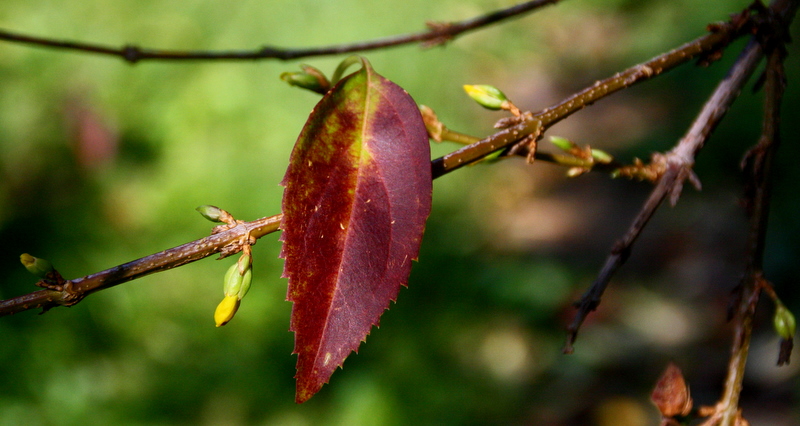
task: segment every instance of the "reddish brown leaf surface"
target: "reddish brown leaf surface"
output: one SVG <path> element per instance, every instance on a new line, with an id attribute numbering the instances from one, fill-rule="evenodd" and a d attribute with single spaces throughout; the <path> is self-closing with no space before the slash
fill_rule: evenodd
<path id="1" fill-rule="evenodd" d="M 685 381 L 681 371 L 675 364 L 670 363 L 658 381 L 651 395 L 651 399 L 663 416 L 669 418 L 677 416 L 685 416 L 689 414 L 692 408 L 693 402 L 690 396 L 689 388 Z"/>
<path id="2" fill-rule="evenodd" d="M 298 355 L 296 402 L 302 403 L 315 394 L 350 353 L 357 350 L 390 302 L 396 299 L 400 286 L 407 283 L 412 261 L 417 258 L 426 219 L 430 212 L 432 185 L 428 136 L 416 104 L 402 88 L 380 76 L 363 59 L 363 69 L 341 80 L 315 107 L 297 141 L 283 182 L 284 186 L 281 257 L 285 258 L 284 276 L 289 279 L 288 300 L 293 302 L 291 330 L 295 332 L 295 351 Z"/>

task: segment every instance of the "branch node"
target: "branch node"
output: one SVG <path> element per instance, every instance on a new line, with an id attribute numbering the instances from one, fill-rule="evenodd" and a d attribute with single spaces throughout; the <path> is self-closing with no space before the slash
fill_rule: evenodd
<path id="1" fill-rule="evenodd" d="M 122 56 L 125 61 L 131 64 L 135 64 L 142 59 L 142 52 L 140 48 L 134 45 L 125 45 L 122 50 Z"/>

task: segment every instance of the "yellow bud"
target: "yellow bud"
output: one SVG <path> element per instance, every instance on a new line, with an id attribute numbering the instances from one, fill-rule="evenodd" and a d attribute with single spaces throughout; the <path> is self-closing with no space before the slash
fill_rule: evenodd
<path id="1" fill-rule="evenodd" d="M 214 314 L 214 317 L 217 327 L 227 324 L 234 316 L 240 304 L 240 301 L 237 295 L 232 295 L 228 296 L 226 295 L 217 307 Z"/>

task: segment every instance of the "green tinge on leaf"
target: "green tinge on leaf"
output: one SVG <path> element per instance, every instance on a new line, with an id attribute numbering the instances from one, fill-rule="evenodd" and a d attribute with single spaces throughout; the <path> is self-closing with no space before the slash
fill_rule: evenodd
<path id="1" fill-rule="evenodd" d="M 417 258 L 425 222 L 430 210 L 432 188 L 429 141 L 418 107 L 404 90 L 376 73 L 365 59 L 359 59 L 363 65 L 360 70 L 341 79 L 315 107 L 296 142 L 284 180 L 281 258 L 285 258 L 284 275 L 289 280 L 288 299 L 293 303 L 290 329 L 295 333 L 295 351 L 298 355 L 296 402 L 302 403 L 319 391 L 349 354 L 357 349 L 408 279 L 412 261 Z"/>

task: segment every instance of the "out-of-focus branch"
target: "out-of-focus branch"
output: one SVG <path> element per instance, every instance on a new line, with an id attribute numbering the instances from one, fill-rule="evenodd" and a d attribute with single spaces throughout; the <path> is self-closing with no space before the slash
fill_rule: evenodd
<path id="1" fill-rule="evenodd" d="M 429 23 L 426 31 L 356 43 L 310 48 L 291 49 L 268 46 L 252 50 L 210 51 L 187 51 L 150 49 L 129 45 L 119 48 L 93 43 L 57 40 L 21 34 L 0 29 L 0 40 L 30 45 L 115 56 L 131 63 L 147 60 L 257 60 L 273 59 L 288 60 L 305 57 L 322 56 L 367 51 L 421 42 L 425 46 L 442 44 L 464 33 L 482 28 L 535 10 L 548 5 L 557 3 L 562 0 L 532 0 L 523 3 L 460 22 L 446 23 Z"/>
<path id="2" fill-rule="evenodd" d="M 700 112 L 687 133 L 669 153 L 654 158 L 654 163 L 662 163 L 664 173 L 631 225 L 625 236 L 614 245 L 603 267 L 592 285 L 576 304 L 578 311 L 573 322 L 568 328 L 568 338 L 564 349 L 564 353 L 571 353 L 579 329 L 588 314 L 596 309 L 611 278 L 627 259 L 634 243 L 652 216 L 668 195 L 673 206 L 676 202 L 686 179 L 690 179 L 699 189 L 699 182 L 692 172 L 695 158 L 714 129 L 724 116 L 763 57 L 763 51 L 758 41 L 751 41 L 742 53 L 725 78 L 719 84 Z M 787 9 L 794 0 L 776 0 L 770 7 L 771 12 L 783 17 L 787 29 L 792 16 Z"/>
<path id="3" fill-rule="evenodd" d="M 752 332 L 756 307 L 762 288 L 769 286 L 764 278 L 763 261 L 772 183 L 771 178 L 773 161 L 780 143 L 780 118 L 781 102 L 786 84 L 783 63 L 785 52 L 783 44 L 788 40 L 788 24 L 798 6 L 798 1 L 790 3 L 786 12 L 790 16 L 774 14 L 773 32 L 763 37 L 762 42 L 768 50 L 768 58 L 765 73 L 765 100 L 762 133 L 757 145 L 747 154 L 743 163 L 748 179 L 744 200 L 750 220 L 747 249 L 747 262 L 744 276 L 738 288 L 737 303 L 734 314 L 734 338 L 724 392 L 721 399 L 715 408 L 717 412 L 707 424 L 734 425 L 741 417 L 739 401 Z M 712 423 L 713 417 L 719 417 L 720 423 Z"/>

